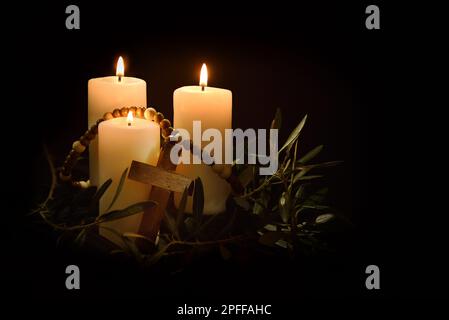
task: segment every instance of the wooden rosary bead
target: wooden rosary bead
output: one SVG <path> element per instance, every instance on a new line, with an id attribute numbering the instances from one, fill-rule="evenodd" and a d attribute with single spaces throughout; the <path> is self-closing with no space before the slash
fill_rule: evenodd
<path id="1" fill-rule="evenodd" d="M 88 134 L 94 135 L 93 139 L 91 140 L 95 139 L 96 136 L 98 132 L 98 126 L 99 125 L 95 124 L 91 126 L 88 131 L 90 133 Z"/>
<path id="2" fill-rule="evenodd" d="M 78 158 L 78 155 L 75 150 L 70 150 L 69 154 L 65 157 L 63 166 L 66 167 L 72 167 L 73 164 L 76 158 Z"/>
<path id="3" fill-rule="evenodd" d="M 128 112 L 132 112 L 133 116 L 136 116 L 137 108 L 138 107 L 133 106 L 131 107 L 130 107 Z"/>
<path id="4" fill-rule="evenodd" d="M 162 130 L 161 136 L 162 134 L 162 137 L 165 141 L 169 141 L 170 139 L 170 135 L 163 131 Z"/>
<path id="5" fill-rule="evenodd" d="M 80 137 L 79 140 L 82 145 L 86 147 L 89 145 L 90 142 L 84 135 Z"/>
<path id="6" fill-rule="evenodd" d="M 155 117 L 157 112 L 154 108 L 150 107 L 145 110 L 144 115 L 145 119 L 153 121 L 155 120 Z"/>
<path id="7" fill-rule="evenodd" d="M 143 117 L 143 115 L 145 111 L 144 110 L 143 112 L 141 108 L 137 108 L 136 111 L 136 117 L 142 119 Z"/>
<path id="8" fill-rule="evenodd" d="M 103 120 L 109 120 L 114 118 L 113 114 L 110 112 L 108 112 L 103 115 Z"/>
<path id="9" fill-rule="evenodd" d="M 169 120 L 167 119 L 162 119 L 164 120 L 160 121 L 159 126 L 160 124 L 161 129 L 164 129 L 162 130 L 166 129 L 171 126 L 171 124 Z"/>
<path id="10" fill-rule="evenodd" d="M 143 112 L 141 108 L 137 108 L 135 114 L 136 117 L 139 118 L 143 118 L 144 116 L 144 110 Z"/>
<path id="11" fill-rule="evenodd" d="M 72 146 L 73 150 L 74 150 L 78 153 L 80 154 L 84 152 L 86 148 L 86 146 L 82 145 L 80 141 L 78 140 L 74 142 Z"/>
<path id="12" fill-rule="evenodd" d="M 59 174 L 59 178 L 63 181 L 69 181 L 71 179 L 71 175 L 70 174 L 66 175 L 61 171 Z"/>
<path id="13" fill-rule="evenodd" d="M 170 137 L 173 131 L 173 128 L 171 127 L 166 128 L 161 130 L 162 131 L 162 135 L 164 139 L 164 140 L 169 141 L 170 141 Z"/>
<path id="14" fill-rule="evenodd" d="M 231 176 L 232 172 L 232 167 L 229 165 L 224 165 L 224 170 L 220 173 L 220 177 L 224 178 L 222 179 L 227 179 Z"/>
<path id="15" fill-rule="evenodd" d="M 155 118 L 154 122 L 155 121 L 157 124 L 161 124 L 159 123 L 164 119 L 164 115 L 160 112 L 157 112 Z"/>
<path id="16" fill-rule="evenodd" d="M 78 157 L 76 155 L 75 157 L 67 156 L 67 157 L 63 165 L 64 167 L 68 169 L 69 168 L 73 168 L 77 162 L 78 161 Z"/>
<path id="17" fill-rule="evenodd" d="M 72 168 L 68 161 L 68 159 L 66 159 L 63 164 L 62 167 L 62 171 L 66 173 L 70 172 Z"/>
<path id="18" fill-rule="evenodd" d="M 77 152 L 73 149 L 69 152 L 69 156 L 72 157 L 77 157 L 81 154 Z"/>
<path id="19" fill-rule="evenodd" d="M 126 117 L 128 115 L 128 111 L 129 111 L 128 107 L 123 107 L 120 109 L 120 113 L 122 117 Z"/>
<path id="20" fill-rule="evenodd" d="M 89 181 L 84 181 L 80 180 L 82 181 L 76 181 L 72 182 L 72 184 L 75 188 L 76 187 L 83 189 L 87 189 L 90 185 L 90 181 L 88 180 Z"/>
<path id="21" fill-rule="evenodd" d="M 87 130 L 84 134 L 83 136 L 88 140 L 90 141 L 94 139 L 96 135 L 89 130 Z"/>
<path id="22" fill-rule="evenodd" d="M 114 118 L 121 117 L 121 113 L 119 109 L 114 109 L 112 114 Z"/>

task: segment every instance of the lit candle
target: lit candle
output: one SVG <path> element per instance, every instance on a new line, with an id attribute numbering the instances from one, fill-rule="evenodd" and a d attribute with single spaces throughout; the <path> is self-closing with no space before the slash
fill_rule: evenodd
<path id="1" fill-rule="evenodd" d="M 144 80 L 132 77 L 124 77 L 124 63 L 122 57 L 119 57 L 116 70 L 116 76 L 112 76 L 92 79 L 88 80 L 88 127 L 92 126 L 100 118 L 107 112 L 111 112 L 116 108 L 135 106 L 138 107 L 147 107 L 146 92 L 146 83 Z M 98 143 L 96 139 L 91 142 L 89 149 L 89 163 L 90 179 L 91 185 L 98 186 Z"/>
<path id="2" fill-rule="evenodd" d="M 193 136 L 193 121 L 201 120 L 201 128 L 203 131 L 210 128 L 218 129 L 224 140 L 225 134 L 225 129 L 232 129 L 232 92 L 229 90 L 211 87 L 207 86 L 208 77 L 206 65 L 203 64 L 200 75 L 200 82 L 199 86 L 187 86 L 179 88 L 174 91 L 174 128 L 180 128 L 185 129 L 189 132 L 191 139 Z M 215 214 L 225 211 L 225 204 L 231 190 L 229 184 L 223 179 L 218 176 L 210 167 L 205 164 L 179 164 L 176 171 L 194 179 L 200 177 L 204 187 L 204 214 Z M 191 210 L 191 198 L 186 207 Z M 209 142 L 203 142 L 201 146 L 202 148 Z M 179 195 L 176 195 L 175 200 L 179 201 Z M 224 162 L 224 152 L 221 160 Z M 223 151 L 225 147 L 225 143 L 223 142 Z"/>
<path id="3" fill-rule="evenodd" d="M 99 126 L 99 141 L 98 145 L 99 165 L 99 186 L 111 177 L 112 183 L 100 201 L 100 214 L 105 213 L 112 201 L 122 174 L 125 168 L 130 168 L 132 160 L 138 161 L 153 165 L 157 165 L 160 147 L 160 127 L 154 122 L 149 120 L 134 118 L 132 112 L 129 112 L 127 118 L 123 117 L 116 118 L 102 122 Z M 110 210 L 122 209 L 137 202 L 148 200 L 150 190 L 150 186 L 139 182 L 126 179 L 121 192 L 118 198 Z M 120 233 L 129 232 L 137 233 L 140 225 L 142 214 L 137 214 L 125 218 L 103 224 L 104 226 L 114 229 Z M 104 228 L 100 228 L 100 234 L 120 245 L 122 244 L 121 240 L 112 232 Z"/>

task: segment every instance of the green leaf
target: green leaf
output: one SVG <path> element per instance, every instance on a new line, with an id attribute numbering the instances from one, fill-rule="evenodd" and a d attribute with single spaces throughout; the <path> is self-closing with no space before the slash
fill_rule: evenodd
<path id="1" fill-rule="evenodd" d="M 294 183 L 298 181 L 303 181 L 316 179 L 324 177 L 323 175 L 302 175 L 304 176 L 300 176 L 296 181 L 295 179 Z"/>
<path id="2" fill-rule="evenodd" d="M 295 184 L 297 182 L 311 170 L 310 168 L 306 168 L 301 170 L 294 176 L 292 183 Z"/>
<path id="3" fill-rule="evenodd" d="M 306 198 L 303 204 L 304 207 L 315 209 L 319 209 L 318 206 L 321 203 L 323 203 L 326 197 L 328 192 L 328 188 L 322 188 L 317 191 Z"/>
<path id="4" fill-rule="evenodd" d="M 112 183 L 112 179 L 109 179 L 105 181 L 97 191 L 93 197 L 92 200 L 92 204 L 95 205 L 96 205 L 101 198 L 110 186 Z"/>
<path id="5" fill-rule="evenodd" d="M 279 200 L 279 205 L 280 215 L 284 223 L 288 223 L 288 222 L 290 218 L 290 198 L 288 193 L 284 191 Z"/>
<path id="6" fill-rule="evenodd" d="M 185 188 L 182 194 L 181 199 L 178 206 L 176 214 L 176 226 L 177 230 L 179 230 L 181 225 L 182 225 L 186 207 L 188 194 L 188 188 Z"/>
<path id="7" fill-rule="evenodd" d="M 204 193 L 203 186 L 202 182 L 200 178 L 197 178 L 194 183 L 193 207 L 193 213 L 198 225 L 199 225 L 200 222 L 203 214 L 204 206 Z"/>
<path id="8" fill-rule="evenodd" d="M 125 246 L 125 247 L 130 255 L 135 257 L 138 262 L 139 260 L 140 264 L 143 260 L 143 256 L 136 244 L 132 238 L 123 234 L 122 237 L 123 242 Z"/>
<path id="9" fill-rule="evenodd" d="M 256 199 L 253 207 L 253 214 L 260 214 L 266 211 L 270 198 L 270 193 L 264 190 L 263 190 L 260 195 L 260 198 Z"/>
<path id="10" fill-rule="evenodd" d="M 316 205 L 304 204 L 302 207 L 306 209 L 324 210 L 327 210 L 331 208 L 329 206 L 321 205 Z"/>
<path id="11" fill-rule="evenodd" d="M 179 240 L 180 239 L 176 223 L 172 216 L 165 211 L 165 213 L 163 217 L 164 220 L 171 232 L 175 239 Z"/>
<path id="12" fill-rule="evenodd" d="M 283 146 L 279 151 L 279 153 L 283 150 L 291 145 L 299 136 L 303 128 L 307 118 L 307 115 L 304 116 L 304 117 L 298 125 L 292 132 Z"/>
<path id="13" fill-rule="evenodd" d="M 253 209 L 252 213 L 257 215 L 263 213 L 265 209 L 263 205 L 258 201 L 254 203 Z"/>
<path id="14" fill-rule="evenodd" d="M 186 229 L 189 234 L 193 234 L 195 231 L 195 219 L 189 216 L 189 217 L 186 218 L 184 222 L 185 224 Z"/>
<path id="15" fill-rule="evenodd" d="M 154 241 L 151 240 L 151 239 L 140 234 L 129 232 L 124 232 L 122 236 L 124 237 L 138 239 L 142 239 L 147 241 L 153 244 L 154 246 Z"/>
<path id="16" fill-rule="evenodd" d="M 87 228 L 85 228 L 81 230 L 75 239 L 75 241 L 74 242 L 80 246 L 82 246 L 84 243 L 86 239 Z"/>
<path id="17" fill-rule="evenodd" d="M 301 184 L 298 188 L 295 194 L 295 196 L 296 202 L 301 201 L 304 194 L 304 192 L 305 188 L 303 184 Z"/>
<path id="18" fill-rule="evenodd" d="M 273 129 L 279 129 L 281 128 L 282 120 L 281 110 L 278 108 L 277 107 L 274 119 L 272 120 L 270 128 Z"/>
<path id="19" fill-rule="evenodd" d="M 288 159 L 286 163 L 284 168 L 283 169 L 283 173 L 285 173 L 289 168 L 289 164 L 290 166 L 291 159 Z"/>
<path id="20" fill-rule="evenodd" d="M 123 172 L 121 176 L 120 181 L 117 187 L 116 192 L 111 203 L 107 209 L 106 211 L 109 211 L 112 207 L 119 196 L 123 187 L 125 179 L 126 179 L 126 176 L 128 169 L 127 167 Z"/>
<path id="21" fill-rule="evenodd" d="M 158 204 L 154 201 L 148 200 L 149 201 L 145 201 L 137 203 L 127 207 L 127 208 L 120 210 L 115 210 L 104 214 L 99 217 L 99 222 L 103 222 L 116 220 L 124 218 L 128 216 L 134 215 L 140 213 L 149 208 L 153 207 Z"/>
<path id="22" fill-rule="evenodd" d="M 238 178 L 243 188 L 247 187 L 250 182 L 254 179 L 254 165 L 247 165 L 244 170 L 239 174 Z"/>
<path id="23" fill-rule="evenodd" d="M 329 161 L 331 162 L 317 163 L 319 164 L 301 165 L 297 166 L 301 168 L 301 170 L 307 169 L 310 170 L 310 169 L 323 168 L 327 168 L 335 166 L 340 164 L 344 162 L 342 161 Z"/>
<path id="24" fill-rule="evenodd" d="M 302 164 L 304 164 L 308 162 L 314 158 L 322 151 L 323 147 L 323 145 L 319 145 L 307 153 L 307 154 L 300 158 L 298 162 Z"/>
<path id="25" fill-rule="evenodd" d="M 251 206 L 249 202 L 247 200 L 240 197 L 234 197 L 233 199 L 236 204 L 240 207 L 246 211 L 248 211 L 249 210 Z"/>

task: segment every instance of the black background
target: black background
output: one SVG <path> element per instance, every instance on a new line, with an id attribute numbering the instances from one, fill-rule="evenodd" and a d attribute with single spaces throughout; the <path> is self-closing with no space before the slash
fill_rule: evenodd
<path id="1" fill-rule="evenodd" d="M 7 61 L 8 79 L 15 84 L 10 91 L 18 100 L 17 107 L 24 116 L 20 123 L 27 128 L 26 132 L 15 131 L 11 151 L 18 156 L 14 162 L 20 170 L 14 172 L 11 202 L 13 215 L 8 230 L 11 254 L 8 264 L 13 291 L 27 297 L 140 297 L 177 295 L 181 302 L 196 301 L 195 297 L 219 303 L 234 297 L 248 303 L 255 300 L 267 302 L 302 297 L 396 297 L 441 296 L 444 289 L 440 281 L 444 266 L 438 262 L 442 253 L 437 246 L 428 245 L 441 240 L 415 234 L 416 215 L 401 203 L 411 198 L 397 197 L 405 182 L 399 172 L 402 168 L 393 144 L 404 139 L 397 122 L 397 94 L 401 89 L 396 76 L 403 60 L 397 50 L 405 36 L 394 23 L 398 10 L 381 3 L 381 30 L 366 30 L 365 25 L 365 7 L 371 3 L 271 3 L 206 2 L 157 4 L 152 2 L 141 4 L 125 1 L 121 3 L 108 2 L 102 4 L 78 3 L 81 13 L 81 30 L 65 29 L 65 8 L 69 3 L 41 4 L 11 9 L 16 17 L 8 26 L 8 37 L 14 48 Z M 300 148 L 304 152 L 319 144 L 326 145 L 321 160 L 344 160 L 344 165 L 334 171 L 329 179 L 332 203 L 355 223 L 356 231 L 338 257 L 291 263 L 287 261 L 251 261 L 244 265 L 228 265 L 215 261 L 203 261 L 198 268 L 183 275 L 156 280 L 128 265 L 115 265 L 88 255 L 57 250 L 51 234 L 38 232 L 23 216 L 41 196 L 42 183 L 38 177 L 47 169 L 36 165 L 42 157 L 42 143 L 46 144 L 57 160 L 62 160 L 72 142 L 85 130 L 87 118 L 87 81 L 91 78 L 114 74 L 118 55 L 125 57 L 127 75 L 146 79 L 148 91 L 148 103 L 172 119 L 172 93 L 178 87 L 197 83 L 201 64 L 206 61 L 209 71 L 209 85 L 230 89 L 233 93 L 233 128 L 267 128 L 277 107 L 281 108 L 284 118 L 281 142 L 306 113 L 309 117 Z M 66 291 L 64 269 L 67 264 L 78 264 L 82 271 L 82 291 Z M 365 290 L 365 266 L 377 264 L 381 271 L 381 291 Z"/>

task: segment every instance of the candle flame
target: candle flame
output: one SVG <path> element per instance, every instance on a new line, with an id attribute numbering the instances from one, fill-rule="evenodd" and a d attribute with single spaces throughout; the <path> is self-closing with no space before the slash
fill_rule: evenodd
<path id="1" fill-rule="evenodd" d="M 127 118 L 128 125 L 132 125 L 130 124 L 132 123 L 134 118 L 133 116 L 133 112 L 131 111 L 129 111 L 127 117 Z"/>
<path id="2" fill-rule="evenodd" d="M 124 76 L 124 62 L 122 57 L 120 56 L 118 59 L 116 70 L 116 76 L 120 77 Z"/>
<path id="3" fill-rule="evenodd" d="M 207 67 L 205 63 L 203 63 L 200 74 L 200 86 L 205 87 L 207 86 L 208 78 L 208 74 Z"/>

